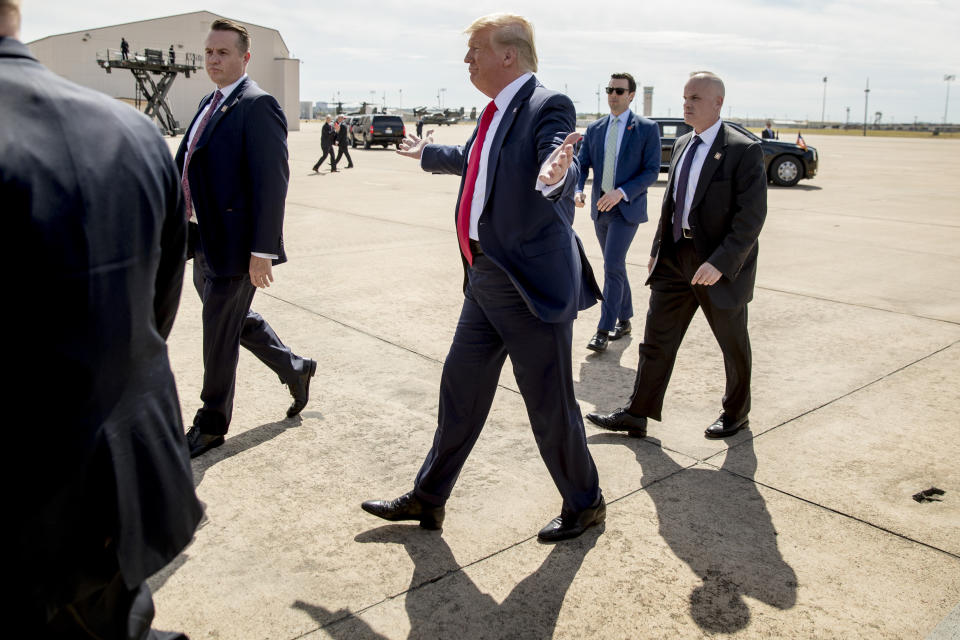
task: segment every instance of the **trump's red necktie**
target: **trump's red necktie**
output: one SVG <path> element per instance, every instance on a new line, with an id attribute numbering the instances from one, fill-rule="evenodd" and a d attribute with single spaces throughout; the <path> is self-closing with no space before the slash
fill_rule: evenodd
<path id="1" fill-rule="evenodd" d="M 484 141 L 491 122 L 497 109 L 496 104 L 492 100 L 483 111 L 476 138 L 471 148 L 471 153 L 469 160 L 457 218 L 457 233 L 461 250 L 468 263 L 472 265 L 473 257 L 469 244 L 469 232 L 472 204 Z"/>

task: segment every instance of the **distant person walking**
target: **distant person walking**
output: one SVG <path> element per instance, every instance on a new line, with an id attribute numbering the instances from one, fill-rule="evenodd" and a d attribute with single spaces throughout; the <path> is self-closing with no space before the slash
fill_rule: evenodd
<path id="1" fill-rule="evenodd" d="M 121 47 L 120 45 L 122 60 L 127 60 L 129 52 L 129 44 L 123 36 L 121 39 Z"/>
<path id="2" fill-rule="evenodd" d="M 321 138 L 321 147 L 324 153 L 311 169 L 317 174 L 320 167 L 328 156 L 330 156 L 331 172 L 336 172 L 336 160 L 333 146 L 335 142 L 336 136 L 331 120 L 331 116 L 327 115 L 322 129 Z"/>
<path id="3" fill-rule="evenodd" d="M 422 133 L 424 124 L 422 115 L 420 115 L 416 123 L 416 134 L 418 138 L 423 138 Z"/>
<path id="4" fill-rule="evenodd" d="M 348 140 L 349 128 L 345 121 L 345 116 L 339 115 L 337 119 L 337 137 L 338 153 L 334 165 L 338 164 L 343 156 L 346 156 L 348 163 L 347 168 L 353 168 L 353 163 L 349 151 L 349 144 Z"/>
<path id="5" fill-rule="evenodd" d="M 175 52 L 173 44 L 171 44 L 168 51 L 169 64 L 171 65 L 175 64 Z"/>
<path id="6" fill-rule="evenodd" d="M 765 128 L 762 132 L 762 139 L 775 139 L 778 137 L 772 127 L 773 124 L 771 120 L 767 120 L 765 124 Z"/>

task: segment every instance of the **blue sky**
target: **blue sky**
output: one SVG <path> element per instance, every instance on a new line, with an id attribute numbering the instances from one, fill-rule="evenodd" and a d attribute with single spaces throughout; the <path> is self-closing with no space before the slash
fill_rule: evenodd
<path id="1" fill-rule="evenodd" d="M 348 103 L 375 98 L 392 106 L 436 106 L 439 91 L 446 106 L 482 106 L 487 101 L 470 84 L 462 58 L 465 51 L 463 28 L 479 15 L 505 10 L 524 15 L 534 23 L 541 69 L 537 75 L 548 87 L 567 91 L 582 112 L 597 111 L 597 85 L 605 85 L 611 71 L 630 71 L 641 85 L 654 85 L 654 115 L 678 115 L 684 77 L 692 70 L 709 69 L 723 76 L 728 89 L 724 116 L 820 120 L 826 75 L 826 119 L 843 121 L 850 106 L 850 122 L 863 121 L 865 79 L 870 78 L 869 112 L 882 111 L 884 121 L 943 121 L 946 94 L 945 74 L 960 74 L 960 0 L 915 0 L 909 3 L 887 0 L 690 0 L 680 3 L 653 2 L 605 4 L 563 0 L 551 4 L 529 0 L 461 3 L 456 0 L 365 0 L 336 4 L 322 0 L 239 0 L 201 4 L 169 0 L 154 5 L 115 0 L 24 0 L 23 40 L 28 41 L 59 33 L 201 10 L 278 29 L 301 66 L 301 99 L 326 101 L 337 95 Z M 949 121 L 960 122 L 960 88 L 953 82 Z"/>

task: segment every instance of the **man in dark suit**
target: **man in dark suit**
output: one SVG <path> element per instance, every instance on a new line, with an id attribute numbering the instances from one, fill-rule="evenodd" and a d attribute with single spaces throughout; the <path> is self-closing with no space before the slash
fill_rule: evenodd
<path id="1" fill-rule="evenodd" d="M 766 120 L 765 128 L 762 132 L 762 139 L 775 139 L 778 137 L 772 127 L 773 124 L 771 120 Z"/>
<path id="2" fill-rule="evenodd" d="M 611 114 L 588 125 L 578 156 L 581 170 L 575 201 L 577 208 L 585 205 L 583 189 L 588 170 L 592 165 L 594 172 L 591 202 L 591 215 L 604 258 L 604 281 L 602 309 L 597 332 L 588 344 L 588 349 L 601 352 L 607 348 L 608 340 L 616 340 L 632 331 L 630 320 L 633 315 L 632 295 L 626 271 L 625 258 L 639 224 L 647 221 L 647 189 L 658 178 L 661 152 L 658 124 L 632 113 L 629 107 L 635 95 L 636 82 L 629 73 L 614 73 L 606 89 Z"/>
<path id="3" fill-rule="evenodd" d="M 321 146 L 323 154 L 318 160 L 312 168 L 316 174 L 328 155 L 330 159 L 331 172 L 336 172 L 336 155 L 333 147 L 336 141 L 336 133 L 332 124 L 330 115 L 327 115 L 321 132 Z"/>
<path id="4" fill-rule="evenodd" d="M 339 163 L 342 156 L 346 156 L 348 163 L 347 168 L 353 168 L 352 158 L 349 153 L 349 139 L 348 141 L 349 128 L 345 121 L 345 116 L 339 115 L 337 119 L 337 140 L 338 152 L 334 164 Z"/>
<path id="5" fill-rule="evenodd" d="M 509 354 L 541 455 L 563 499 L 562 513 L 539 532 L 540 540 L 554 541 L 577 536 L 605 519 L 605 507 L 594 462 L 588 450 L 580 411 L 574 393 L 571 360 L 572 323 L 578 311 L 593 304 L 600 295 L 580 242 L 573 230 L 573 195 L 579 171 L 572 145 L 577 141 L 574 106 L 567 96 L 545 89 L 532 74 L 538 67 L 531 24 L 519 16 L 497 14 L 478 19 L 467 30 L 469 40 L 466 58 L 472 83 L 491 99 L 478 126 L 464 147 L 435 145 L 411 135 L 401 144 L 400 154 L 420 159 L 423 170 L 462 176 L 456 211 L 456 225 L 465 277 L 463 306 L 453 342 L 442 371 L 437 432 L 434 442 L 415 480 L 414 490 L 394 500 L 364 502 L 363 509 L 387 520 L 417 520 L 425 528 L 441 527 L 445 503 L 489 413 L 504 360 Z"/>
<path id="6" fill-rule="evenodd" d="M 766 216 L 766 181 L 760 144 L 727 126 L 719 119 L 725 92 L 721 79 L 708 71 L 693 73 L 684 88 L 684 119 L 694 130 L 678 139 L 674 145 L 659 227 L 655 236 L 648 268 L 651 293 L 634 392 L 629 406 L 608 414 L 590 413 L 587 418 L 602 427 L 644 437 L 648 418 L 660 420 L 664 395 L 684 333 L 698 307 L 702 310 L 722 350 L 727 379 L 720 417 L 705 430 L 708 438 L 726 437 L 747 426 L 750 403 L 751 352 L 747 322 L 747 303 L 752 299 L 758 251 L 758 237 Z"/>
<path id="7" fill-rule="evenodd" d="M 275 98 L 258 87 L 244 72 L 250 57 L 250 41 L 245 27 L 228 20 L 214 20 L 205 45 L 206 71 L 219 89 L 203 99 L 175 158 L 182 172 L 192 244 L 194 285 L 203 302 L 203 343 L 204 377 L 201 395 L 202 404 L 187 435 L 192 458 L 222 444 L 231 422 L 239 348 L 241 344 L 277 374 L 294 398 L 286 414 L 290 418 L 300 413 L 308 401 L 310 381 L 316 370 L 316 362 L 296 355 L 282 343 L 267 322 L 250 308 L 256 289 L 268 287 L 273 280 L 272 265 L 286 262 L 282 233 L 288 174 L 285 116 Z"/>
<path id="8" fill-rule="evenodd" d="M 6 528 L 11 534 L 4 574 L 13 589 L 8 592 L 5 625 L 17 638 L 152 638 L 185 636 L 150 633 L 154 604 L 145 580 L 173 559 L 189 542 L 202 513 L 193 484 L 174 379 L 165 347 L 178 305 L 185 259 L 186 227 L 178 176 L 166 145 L 149 119 L 99 92 L 80 87 L 45 69 L 19 40 L 19 0 L 0 0 L 0 198 L 9 245 L 6 257 L 25 267 L 5 287 L 16 308 L 5 316 L 5 330 L 13 336 L 5 356 L 18 370 L 6 380 L 7 412 L 5 483 L 8 487 Z M 55 384 L 56 371 L 69 377 L 67 384 Z"/>

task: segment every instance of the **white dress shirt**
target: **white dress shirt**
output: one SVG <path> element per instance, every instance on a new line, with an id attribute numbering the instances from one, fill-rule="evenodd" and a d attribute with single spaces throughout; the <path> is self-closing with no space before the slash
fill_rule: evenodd
<path id="1" fill-rule="evenodd" d="M 690 169 L 683 210 L 682 227 L 686 229 L 690 229 L 688 218 L 702 168 L 708 153 L 714 142 L 722 124 L 722 120 L 718 119 L 714 124 L 699 134 L 694 134 L 700 137 L 701 142 L 694 151 L 694 155 Z M 677 162 L 676 166 L 682 169 L 682 164 L 691 147 L 692 137 Z M 676 202 L 677 188 L 679 180 L 679 173 L 677 179 L 673 182 L 672 197 L 675 201 L 674 212 L 679 208 Z"/>

